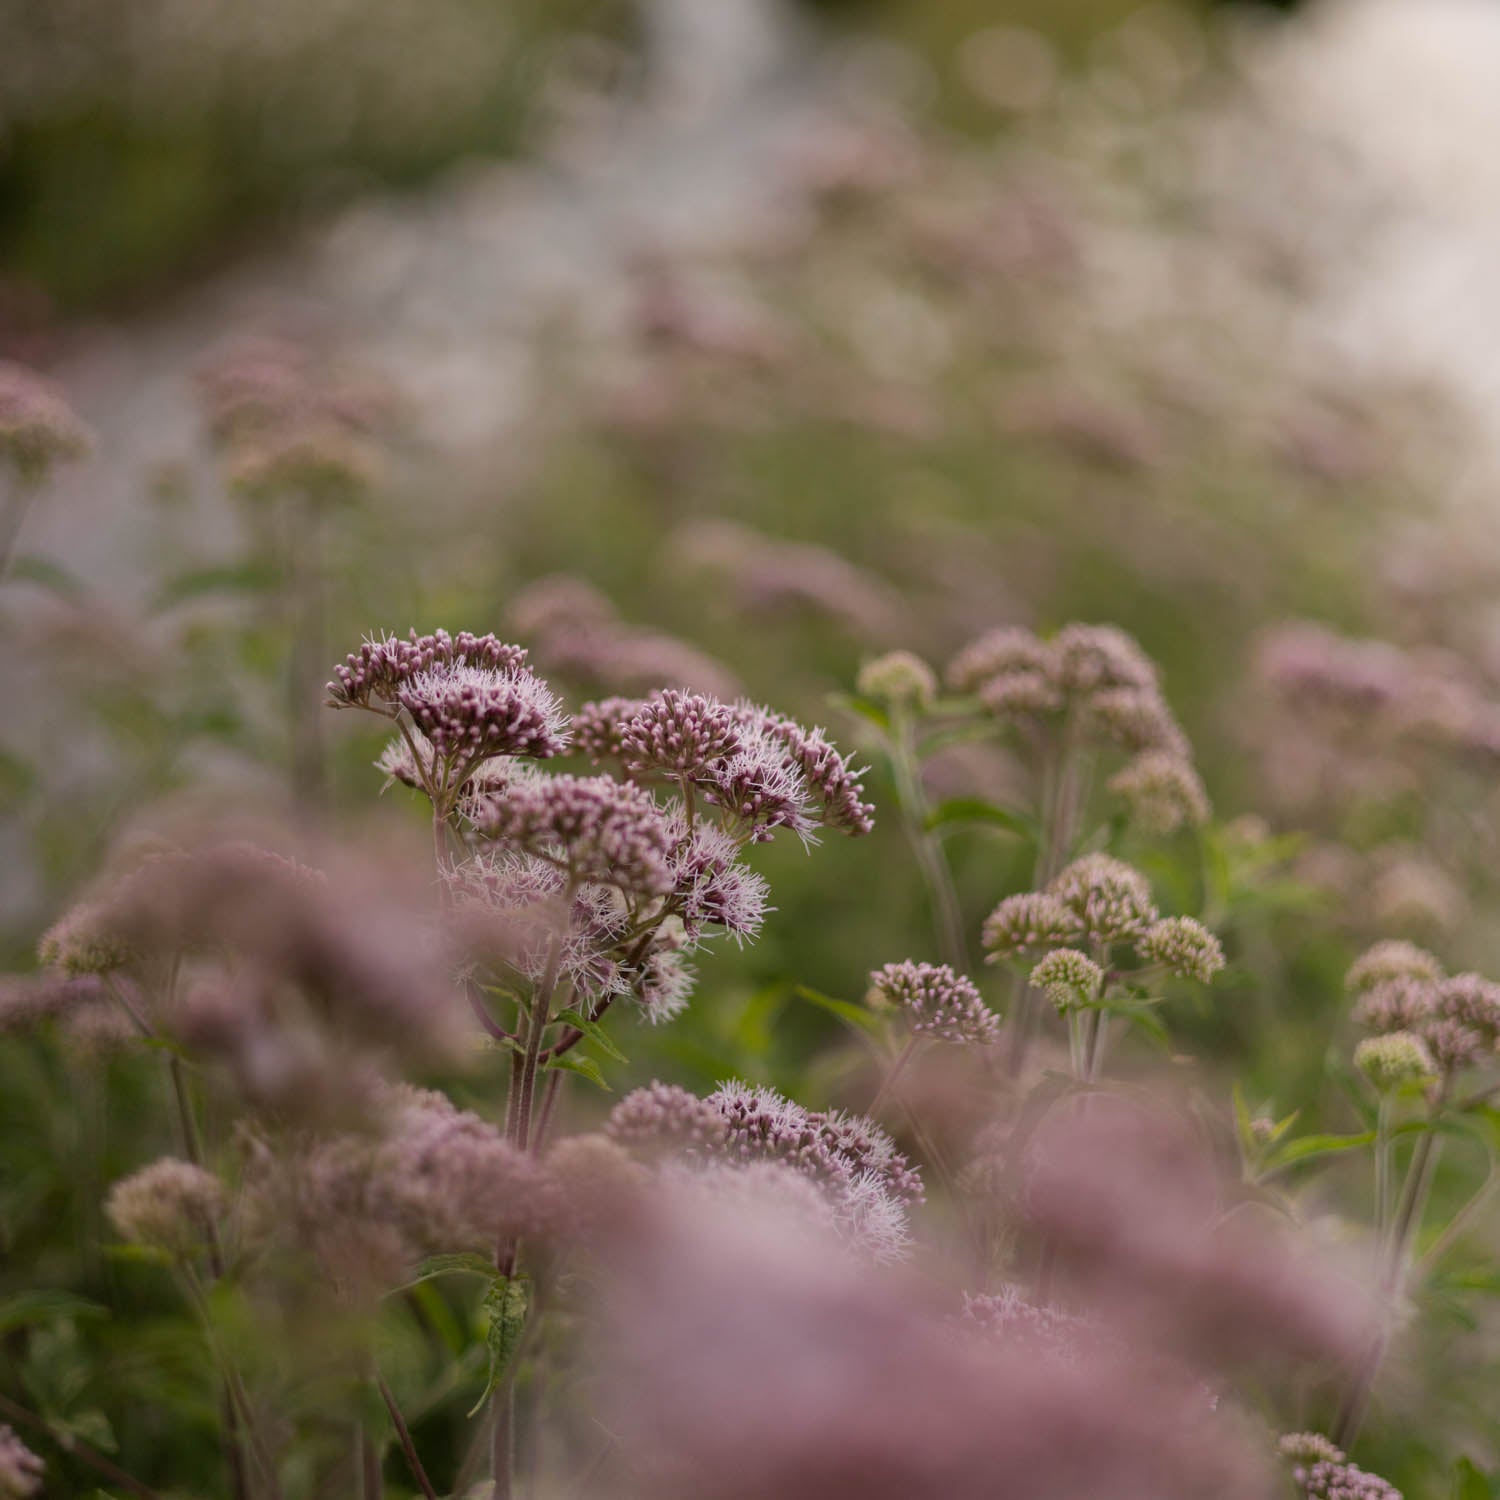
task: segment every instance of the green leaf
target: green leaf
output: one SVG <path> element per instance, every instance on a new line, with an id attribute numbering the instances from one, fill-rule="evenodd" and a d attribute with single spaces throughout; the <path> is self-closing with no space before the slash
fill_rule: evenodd
<path id="1" fill-rule="evenodd" d="M 996 827 L 1032 842 L 1038 839 L 1038 830 L 1032 819 L 976 797 L 955 797 L 943 801 L 929 813 L 924 826 L 930 831 L 972 825 L 984 825 Z"/>
<path id="2" fill-rule="evenodd" d="M 1495 1476 L 1487 1474 L 1481 1470 L 1467 1457 L 1461 1457 L 1454 1465 L 1452 1500 L 1494 1500 L 1498 1492 Z"/>
<path id="3" fill-rule="evenodd" d="M 151 607 L 155 613 L 195 599 L 217 595 L 237 595 L 263 593 L 276 585 L 277 577 L 276 570 L 261 562 L 212 566 L 193 569 L 166 580 L 158 590 Z"/>
<path id="4" fill-rule="evenodd" d="M 1280 1147 L 1266 1162 L 1267 1170 L 1274 1170 L 1323 1156 L 1337 1154 L 1362 1148 L 1373 1144 L 1377 1133 L 1373 1130 L 1350 1135 L 1316 1134 L 1297 1138 Z"/>
<path id="5" fill-rule="evenodd" d="M 579 1074 L 606 1092 L 612 1091 L 599 1066 L 593 1059 L 579 1053 L 575 1050 L 548 1060 L 545 1069 L 559 1069 Z"/>
<path id="6" fill-rule="evenodd" d="M 872 724 L 884 734 L 890 731 L 890 718 L 885 708 L 875 700 L 851 693 L 838 693 L 830 696 L 829 701 L 832 705 L 864 719 Z"/>
<path id="7" fill-rule="evenodd" d="M 481 1305 L 489 1320 L 486 1342 L 489 1354 L 489 1372 L 485 1387 L 474 1407 L 468 1413 L 469 1418 L 476 1416 L 505 1377 L 521 1345 L 530 1306 L 530 1283 L 526 1278 L 495 1275 L 486 1291 Z"/>
<path id="8" fill-rule="evenodd" d="M 600 1025 L 576 1010 L 571 1009 L 560 1012 L 555 1018 L 556 1021 L 572 1026 L 594 1043 L 608 1056 L 622 1063 L 627 1063 L 629 1059 L 608 1036 Z"/>
<path id="9" fill-rule="evenodd" d="M 122 1262 L 169 1267 L 175 1264 L 174 1258 L 170 1253 L 154 1247 L 132 1244 L 113 1244 L 105 1247 L 104 1253 L 109 1259 Z"/>
<path id="10" fill-rule="evenodd" d="M 0 1299 L 0 1335 L 22 1326 L 81 1318 L 103 1319 L 110 1316 L 109 1309 L 101 1304 L 67 1292 L 38 1289 L 20 1292 Z"/>
<path id="11" fill-rule="evenodd" d="M 882 1036 L 885 1029 L 884 1023 L 880 1016 L 866 1007 L 833 998 L 801 984 L 793 986 L 793 995 L 833 1015 L 863 1036 L 874 1037 Z"/>
<path id="12" fill-rule="evenodd" d="M 495 1268 L 493 1260 L 477 1253 L 463 1253 L 441 1254 L 430 1256 L 423 1260 L 414 1279 L 405 1285 L 411 1286 L 430 1278 L 446 1274 L 461 1273 L 475 1274 L 488 1278 L 494 1276 Z"/>
<path id="13" fill-rule="evenodd" d="M 86 591 L 78 579 L 53 560 L 32 555 L 14 557 L 9 569 L 9 576 L 12 580 L 30 582 L 65 600 L 76 602 L 85 597 Z"/>
<path id="14" fill-rule="evenodd" d="M 1232 1103 L 1238 1137 L 1243 1155 L 1248 1160 L 1257 1155 L 1259 1143 L 1255 1137 L 1252 1118 L 1240 1083 L 1236 1080 L 1232 1086 Z"/>

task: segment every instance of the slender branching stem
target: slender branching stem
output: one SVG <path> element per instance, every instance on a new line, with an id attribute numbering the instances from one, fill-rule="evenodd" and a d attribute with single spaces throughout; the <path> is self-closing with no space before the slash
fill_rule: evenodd
<path id="1" fill-rule="evenodd" d="M 384 1490 L 382 1468 L 378 1451 L 366 1427 L 357 1421 L 354 1428 L 354 1448 L 356 1459 L 357 1485 L 357 1500 L 383 1500 Z"/>
<path id="2" fill-rule="evenodd" d="M 564 1076 L 562 1071 L 554 1070 L 549 1073 L 533 1138 L 533 1149 L 538 1155 L 542 1151 L 559 1095 Z"/>
<path id="3" fill-rule="evenodd" d="M 374 1375 L 375 1382 L 385 1404 L 411 1474 L 426 1500 L 438 1500 L 437 1492 L 425 1470 L 415 1447 L 408 1425 L 391 1389 L 381 1374 L 377 1370 Z"/>
<path id="4" fill-rule="evenodd" d="M 12 1421 L 47 1437 L 66 1453 L 100 1474 L 113 1486 L 137 1496 L 139 1500 L 164 1500 L 160 1493 L 122 1469 L 72 1433 L 62 1433 L 43 1417 L 5 1396 L 0 1394 L 0 1414 Z"/>
<path id="5" fill-rule="evenodd" d="M 321 690 L 325 653 L 325 585 L 322 540 L 323 518 L 317 503 L 306 496 L 290 496 L 289 577 L 289 621 L 292 633 L 289 685 L 293 746 L 292 787 L 298 806 L 305 812 L 320 812 L 325 802 L 326 772 L 322 733 Z"/>
<path id="6" fill-rule="evenodd" d="M 247 1500 L 251 1490 L 239 1416 L 227 1369 L 222 1376 L 219 1402 L 225 1465 L 228 1471 L 232 1500 Z M 184 1066 L 180 1057 L 171 1052 L 168 1057 L 168 1070 L 177 1109 L 184 1153 L 192 1164 L 201 1168 L 205 1162 L 205 1154 Z M 217 1224 L 208 1225 L 208 1252 L 210 1272 L 216 1282 L 225 1275 L 225 1261 Z M 169 1011 L 172 1006 L 180 971 L 180 960 L 175 956 L 169 967 L 166 981 L 164 1005 Z M 130 1013 L 136 1015 L 110 980 L 110 989 Z M 136 1017 L 149 1036 L 153 1034 L 149 1026 Z"/>
<path id="7" fill-rule="evenodd" d="M 961 908 L 949 866 L 938 836 L 927 826 L 930 809 L 921 780 L 910 716 L 904 707 L 895 708 L 889 747 L 903 827 L 926 886 L 944 961 L 959 974 L 970 972 Z"/>
<path id="8" fill-rule="evenodd" d="M 1409 1270 L 1412 1245 L 1421 1225 L 1439 1153 L 1440 1139 L 1436 1127 L 1442 1117 L 1447 1085 L 1441 1087 L 1431 1103 L 1426 1130 L 1417 1142 L 1391 1219 L 1381 1240 L 1382 1262 L 1381 1290 L 1387 1304 L 1393 1305 L 1400 1296 Z M 1331 1439 L 1338 1445 L 1348 1449 L 1362 1426 L 1389 1341 L 1388 1325 L 1373 1337 L 1338 1414 Z"/>
<path id="9" fill-rule="evenodd" d="M 1043 766 L 1040 839 L 1033 877 L 1033 889 L 1042 889 L 1059 873 L 1071 848 L 1082 798 L 1073 718 L 1071 712 L 1063 724 L 1056 750 Z M 1023 975 L 1018 974 L 1013 984 L 1009 1012 L 1010 1041 L 1008 1067 L 1012 1079 L 1023 1071 L 1037 1017 L 1038 994 Z"/>
<path id="10" fill-rule="evenodd" d="M 920 1039 L 914 1032 L 890 1065 L 867 1109 L 866 1114 L 873 1118 L 913 1055 Z"/>
<path id="11" fill-rule="evenodd" d="M 16 542 L 25 517 L 35 493 L 35 486 L 17 477 L 10 480 L 4 487 L 3 507 L 0 507 L 0 582 L 8 574 Z"/>
<path id="12" fill-rule="evenodd" d="M 1375 1188 L 1375 1212 L 1377 1235 L 1383 1239 L 1391 1218 L 1392 1162 L 1391 1121 L 1392 1107 L 1389 1092 L 1382 1092 L 1378 1105 L 1374 1154 Z"/>

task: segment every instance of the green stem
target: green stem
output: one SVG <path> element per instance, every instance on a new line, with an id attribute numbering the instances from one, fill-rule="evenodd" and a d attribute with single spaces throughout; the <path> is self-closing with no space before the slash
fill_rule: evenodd
<path id="1" fill-rule="evenodd" d="M 1042 779 L 1041 840 L 1033 873 L 1032 890 L 1042 890 L 1059 872 L 1071 847 L 1079 802 L 1079 784 L 1073 719 L 1071 713 L 1063 724 L 1055 760 L 1044 766 Z M 1008 1065 L 1012 1079 L 1023 1071 L 1037 1017 L 1038 994 L 1023 975 L 1017 975 L 1012 987 L 1009 1024 L 1010 1042 Z"/>
<path id="2" fill-rule="evenodd" d="M 1388 1310 L 1399 1297 L 1408 1272 L 1411 1248 L 1424 1214 L 1441 1142 L 1435 1129 L 1430 1129 L 1421 1136 L 1414 1151 L 1397 1202 L 1394 1218 L 1387 1228 L 1380 1250 L 1384 1264 L 1380 1286 Z M 1341 1406 L 1331 1438 L 1340 1447 L 1348 1449 L 1362 1426 L 1389 1340 L 1389 1324 L 1372 1337 L 1353 1384 Z M 1445 1094 L 1441 1090 L 1432 1103 L 1428 1123 L 1435 1127 L 1441 1115 Z"/>
<path id="3" fill-rule="evenodd" d="M 74 1435 L 61 1433 L 44 1418 L 0 1394 L 0 1415 L 48 1438 L 67 1454 L 104 1476 L 112 1485 L 137 1496 L 139 1500 L 163 1500 L 159 1493 L 122 1469 Z"/>
<path id="4" fill-rule="evenodd" d="M 381 1463 L 377 1449 L 365 1426 L 357 1422 L 354 1430 L 357 1482 L 357 1500 L 383 1500 L 384 1487 Z"/>
<path id="5" fill-rule="evenodd" d="M 1390 1122 L 1391 1108 L 1389 1093 L 1382 1093 L 1379 1101 L 1374 1149 L 1376 1226 L 1378 1237 L 1383 1241 L 1390 1221 L 1392 1177 Z"/>
<path id="6" fill-rule="evenodd" d="M 927 825 L 930 809 L 917 765 L 910 719 L 905 709 L 896 708 L 890 752 L 903 826 L 927 889 L 944 961 L 958 974 L 967 974 L 970 968 L 961 907 L 941 843 Z"/>
<path id="7" fill-rule="evenodd" d="M 18 536 L 35 491 L 35 487 L 17 478 L 12 480 L 6 487 L 3 521 L 0 521 L 0 582 L 8 572 Z"/>
<path id="8" fill-rule="evenodd" d="M 888 1095 L 896 1080 L 914 1053 L 919 1040 L 918 1035 L 914 1032 L 893 1062 L 879 1086 L 866 1111 L 867 1116 L 874 1118 L 880 1105 Z"/>
<path id="9" fill-rule="evenodd" d="M 411 1474 L 426 1500 L 438 1500 L 438 1495 L 421 1462 L 408 1426 L 392 1391 L 382 1375 L 377 1370 L 374 1374 L 375 1382 L 387 1409 Z"/>

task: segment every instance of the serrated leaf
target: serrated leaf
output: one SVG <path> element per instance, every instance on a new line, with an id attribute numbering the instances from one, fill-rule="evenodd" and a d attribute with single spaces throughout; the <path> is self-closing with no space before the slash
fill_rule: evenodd
<path id="1" fill-rule="evenodd" d="M 882 1036 L 885 1028 L 881 1018 L 874 1012 L 862 1006 L 828 996 L 805 985 L 793 985 L 793 993 L 799 998 L 833 1015 L 862 1035 L 872 1037 Z"/>
<path id="2" fill-rule="evenodd" d="M 0 1334 L 19 1327 L 68 1319 L 101 1319 L 110 1317 L 109 1309 L 101 1304 L 67 1292 L 38 1289 L 20 1292 L 0 1299 Z"/>
<path id="3" fill-rule="evenodd" d="M 947 799 L 931 810 L 925 821 L 926 830 L 933 831 L 971 825 L 996 827 L 1032 842 L 1036 841 L 1038 833 L 1035 823 L 1026 816 L 1010 811 L 979 797 L 957 797 Z"/>
<path id="4" fill-rule="evenodd" d="M 530 1306 L 530 1283 L 526 1278 L 495 1275 L 486 1291 L 481 1306 L 490 1319 L 485 1341 L 489 1354 L 489 1371 L 485 1388 L 468 1415 L 471 1419 L 476 1416 L 503 1380 L 521 1345 Z"/>
<path id="5" fill-rule="evenodd" d="M 622 1063 L 628 1063 L 629 1059 L 608 1036 L 600 1025 L 576 1010 L 570 1009 L 559 1013 L 554 1020 L 573 1027 L 598 1046 L 607 1056 Z"/>
<path id="6" fill-rule="evenodd" d="M 410 1286 L 440 1275 L 459 1273 L 476 1274 L 487 1278 L 494 1276 L 495 1268 L 493 1260 L 477 1253 L 462 1253 L 440 1254 L 427 1257 L 421 1262 L 415 1278 L 406 1285 Z"/>
<path id="7" fill-rule="evenodd" d="M 1265 1164 L 1270 1171 L 1323 1156 L 1338 1154 L 1372 1145 L 1377 1133 L 1372 1130 L 1351 1135 L 1317 1134 L 1297 1138 L 1280 1147 Z"/>
<path id="8" fill-rule="evenodd" d="M 575 1051 L 571 1051 L 565 1054 L 549 1059 L 545 1065 L 545 1069 L 559 1069 L 579 1074 L 606 1092 L 612 1091 L 599 1066 L 594 1060 Z"/>

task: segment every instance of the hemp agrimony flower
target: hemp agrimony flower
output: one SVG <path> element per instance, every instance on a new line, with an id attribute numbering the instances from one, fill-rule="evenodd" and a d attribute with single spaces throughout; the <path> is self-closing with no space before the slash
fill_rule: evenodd
<path id="1" fill-rule="evenodd" d="M 625 724 L 620 735 L 621 757 L 629 769 L 685 778 L 700 778 L 716 763 L 739 751 L 741 740 L 737 717 L 732 709 L 711 698 L 667 688 L 641 706 Z"/>
<path id="2" fill-rule="evenodd" d="M 1086 936 L 1109 944 L 1136 937 L 1155 921 L 1157 915 L 1146 877 L 1127 863 L 1105 854 L 1088 854 L 1065 867 L 1046 889 L 1072 914 Z"/>
<path id="3" fill-rule="evenodd" d="M 212 1174 L 189 1162 L 165 1157 L 113 1185 L 105 1205 L 107 1216 L 126 1240 L 184 1258 L 203 1252 L 211 1242 L 215 1226 L 225 1212 L 226 1196 L 222 1183 Z"/>
<path id="4" fill-rule="evenodd" d="M 0 1424 L 0 1500 L 30 1500 L 40 1494 L 45 1467 L 43 1462 L 8 1425 Z"/>
<path id="5" fill-rule="evenodd" d="M 870 992 L 881 1001 L 897 1008 L 913 1034 L 949 1042 L 991 1045 L 999 1039 L 999 1018 L 988 1009 L 973 982 L 946 966 L 906 961 L 887 965 L 869 975 Z"/>
<path id="6" fill-rule="evenodd" d="M 1409 1032 L 1393 1032 L 1383 1035 L 1364 1039 L 1356 1047 L 1353 1060 L 1356 1068 L 1367 1077 L 1378 1093 L 1384 1094 L 1409 1083 L 1435 1079 L 1438 1073 L 1438 1066 L 1427 1044 L 1418 1036 Z"/>
<path id="7" fill-rule="evenodd" d="M 1103 992 L 1105 976 L 1102 968 L 1085 954 L 1075 949 L 1061 948 L 1049 953 L 1032 970 L 1030 980 L 1062 1014 L 1096 1005 Z"/>
<path id="8" fill-rule="evenodd" d="M 1152 924 L 1137 940 L 1137 951 L 1144 960 L 1160 964 L 1179 977 L 1190 978 L 1206 984 L 1224 967 L 1224 954 L 1218 939 L 1199 922 L 1190 917 L 1180 916 L 1163 919 Z"/>
<path id="9" fill-rule="evenodd" d="M 1000 902 L 985 922 L 982 939 L 991 962 L 1067 942 L 1083 935 L 1083 925 L 1075 913 L 1057 896 L 1049 892 L 1025 892 L 1010 896 Z"/>
<path id="10" fill-rule="evenodd" d="M 671 889 L 672 829 L 667 817 L 648 792 L 603 776 L 587 777 L 560 775 L 529 780 L 482 800 L 473 813 L 474 826 L 485 838 L 557 864 L 572 879 L 611 884 L 641 895 L 660 895 Z"/>
<path id="11" fill-rule="evenodd" d="M 862 695 L 890 705 L 921 710 L 931 706 L 937 694 L 938 685 L 936 676 L 928 664 L 911 651 L 897 650 L 874 659 L 861 668 L 856 680 L 856 690 Z"/>

